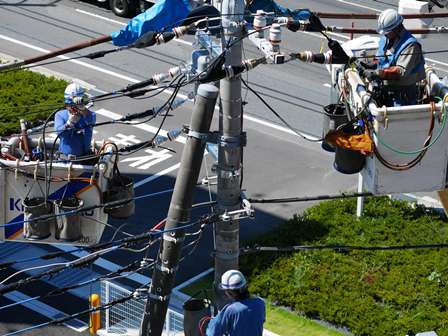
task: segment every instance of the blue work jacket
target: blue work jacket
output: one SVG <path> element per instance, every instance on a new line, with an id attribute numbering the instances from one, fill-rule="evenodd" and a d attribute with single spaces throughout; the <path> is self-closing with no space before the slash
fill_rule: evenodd
<path id="1" fill-rule="evenodd" d="M 410 32 L 406 31 L 401 38 L 397 44 L 392 54 L 386 56 L 387 48 L 388 43 L 389 45 L 389 40 L 385 35 L 380 38 L 377 54 L 378 62 L 378 69 L 384 69 L 390 67 L 395 66 L 400 55 L 408 46 L 414 43 L 419 43 L 417 40 Z M 424 72 L 424 67 L 425 63 L 423 57 L 421 57 L 421 62 L 410 72 L 413 74 Z"/>
<path id="2" fill-rule="evenodd" d="M 69 118 L 69 114 L 68 110 L 61 110 L 55 114 L 55 122 L 54 127 L 60 138 L 59 151 L 66 155 L 74 155 L 79 157 L 90 153 L 90 147 L 92 138 L 93 130 L 91 126 L 96 124 L 96 115 L 94 112 L 90 112 L 86 117 L 82 116 L 79 122 L 75 124 L 75 128 L 67 129 L 66 124 Z"/>
<path id="3" fill-rule="evenodd" d="M 207 336 L 258 336 L 262 336 L 263 332 L 263 324 L 265 320 L 265 303 L 260 297 L 253 297 L 248 299 L 233 302 L 225 306 L 210 322 L 207 328 L 206 333 Z"/>

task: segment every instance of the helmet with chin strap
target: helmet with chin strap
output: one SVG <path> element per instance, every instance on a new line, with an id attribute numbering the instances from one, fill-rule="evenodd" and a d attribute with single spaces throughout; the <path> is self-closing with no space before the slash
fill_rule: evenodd
<path id="1" fill-rule="evenodd" d="M 401 25 L 403 21 L 403 17 L 394 9 L 387 9 L 382 12 L 381 13 L 378 19 L 378 26 L 377 31 L 378 33 L 383 35 L 388 33 L 392 31 L 396 28 Z"/>
<path id="2" fill-rule="evenodd" d="M 85 90 L 77 83 L 70 83 L 66 88 L 64 92 L 64 100 L 65 104 L 70 105 L 84 105 L 85 97 Z"/>

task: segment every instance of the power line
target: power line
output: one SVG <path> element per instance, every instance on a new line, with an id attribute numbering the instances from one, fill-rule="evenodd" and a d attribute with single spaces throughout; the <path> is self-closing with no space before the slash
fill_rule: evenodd
<path id="1" fill-rule="evenodd" d="M 118 304 L 121 304 L 133 299 L 139 300 L 142 299 L 146 299 L 146 295 L 141 294 L 146 288 L 142 287 L 133 292 L 129 295 L 116 300 L 110 302 L 101 306 L 92 308 L 64 317 L 57 319 L 53 319 L 47 322 L 12 332 L 2 335 L 3 336 L 10 336 L 17 335 L 22 333 L 27 332 L 40 328 L 52 325 L 61 324 L 68 321 L 87 314 L 91 313 L 105 310 L 110 308 Z"/>
<path id="2" fill-rule="evenodd" d="M 285 203 L 304 202 L 321 200 L 340 199 L 359 197 L 380 196 L 382 195 L 375 195 L 369 192 L 359 192 L 355 193 L 344 193 L 333 195 L 321 195 L 311 196 L 295 197 L 283 198 L 261 199 L 250 198 L 247 200 L 251 203 Z"/>
<path id="3" fill-rule="evenodd" d="M 442 249 L 448 248 L 448 243 L 437 243 L 435 244 L 429 244 L 407 245 L 385 246 L 367 246 L 345 245 L 334 244 L 322 245 L 302 245 L 281 247 L 279 246 L 258 246 L 241 248 L 240 250 L 241 254 L 250 254 L 260 252 L 290 252 L 299 251 L 322 250 L 332 250 L 340 252 L 345 252 L 358 250 L 365 251 L 382 251 L 405 250 L 437 249 Z"/>
<path id="4" fill-rule="evenodd" d="M 275 111 L 273 107 L 264 100 L 260 95 L 260 94 L 250 87 L 242 77 L 241 79 L 242 83 L 263 103 L 274 115 L 292 131 L 297 135 L 308 141 L 313 142 L 319 142 L 323 140 L 324 139 L 312 139 L 308 137 L 302 133 L 298 131 L 293 127 L 281 116 Z"/>

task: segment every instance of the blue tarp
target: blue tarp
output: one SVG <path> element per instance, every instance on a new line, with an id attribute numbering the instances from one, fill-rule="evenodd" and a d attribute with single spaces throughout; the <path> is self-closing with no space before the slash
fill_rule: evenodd
<path id="1" fill-rule="evenodd" d="M 147 10 L 131 19 L 125 27 L 118 31 L 111 34 L 113 44 L 117 46 L 124 46 L 134 42 L 144 34 L 150 31 L 159 32 L 165 29 L 170 29 L 180 24 L 187 16 L 191 12 L 191 7 L 188 0 L 159 0 L 157 3 Z"/>
<path id="2" fill-rule="evenodd" d="M 117 46 L 123 46 L 128 45 L 136 41 L 141 36 L 150 31 L 158 32 L 175 27 L 180 25 L 182 21 L 186 18 L 192 9 L 189 0 L 159 0 L 156 4 L 144 12 L 131 19 L 125 27 L 119 31 L 115 32 L 111 34 L 113 44 Z M 305 20 L 309 19 L 311 13 L 308 9 L 303 9 L 291 11 L 290 9 L 280 6 L 274 0 L 256 0 L 246 7 L 252 14 L 261 9 L 267 12 L 275 12 L 281 15 L 290 16 L 297 20 Z"/>

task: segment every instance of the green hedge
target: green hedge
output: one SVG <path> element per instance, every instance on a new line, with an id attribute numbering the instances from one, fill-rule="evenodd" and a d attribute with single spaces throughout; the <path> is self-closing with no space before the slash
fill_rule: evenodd
<path id="1" fill-rule="evenodd" d="M 375 251 L 315 251 L 284 254 L 260 254 L 243 257 L 241 261 L 242 269 L 249 275 L 251 291 L 310 317 L 320 318 L 340 326 L 345 326 L 358 335 L 404 335 L 410 330 L 417 332 L 435 330 L 440 335 L 448 335 L 448 251 L 444 249 L 426 250 Z M 339 244 L 356 245 L 391 245 L 424 244 L 448 242 L 448 225 L 434 213 L 430 213 L 422 207 L 413 207 L 407 203 L 386 198 L 371 198 L 366 201 L 363 218 L 355 218 L 356 200 L 344 200 L 325 202 L 311 208 L 302 216 L 297 216 L 272 233 L 262 237 L 255 242 L 260 245 Z"/>
<path id="2" fill-rule="evenodd" d="M 67 82 L 33 72 L 24 70 L 0 73 L 0 135 L 7 135 L 19 132 L 20 129 L 19 120 L 24 119 L 33 123 L 40 120 L 45 120 L 50 113 L 59 107 L 63 107 L 63 93 Z"/>

